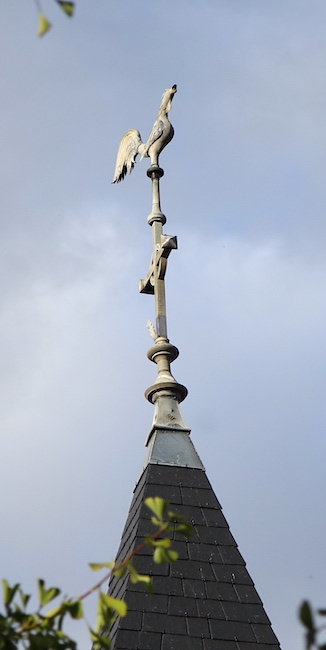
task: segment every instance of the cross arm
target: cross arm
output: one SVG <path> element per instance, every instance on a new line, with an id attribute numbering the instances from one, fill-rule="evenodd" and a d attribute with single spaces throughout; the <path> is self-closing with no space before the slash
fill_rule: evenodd
<path id="1" fill-rule="evenodd" d="M 156 245 L 155 253 L 152 257 L 149 270 L 146 278 L 139 281 L 139 293 L 154 294 L 155 292 L 155 279 L 163 280 L 165 276 L 167 264 L 167 259 L 172 249 L 177 249 L 177 236 L 161 235 L 161 243 Z"/>

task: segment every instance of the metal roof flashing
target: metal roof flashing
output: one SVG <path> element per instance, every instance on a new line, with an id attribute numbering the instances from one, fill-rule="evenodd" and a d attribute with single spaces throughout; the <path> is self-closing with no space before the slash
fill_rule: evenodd
<path id="1" fill-rule="evenodd" d="M 150 464 L 167 465 L 172 466 L 194 468 L 206 471 L 191 440 L 188 432 L 163 429 L 161 430 L 155 430 L 148 443 L 148 450 L 146 454 L 143 466 L 143 470 Z"/>

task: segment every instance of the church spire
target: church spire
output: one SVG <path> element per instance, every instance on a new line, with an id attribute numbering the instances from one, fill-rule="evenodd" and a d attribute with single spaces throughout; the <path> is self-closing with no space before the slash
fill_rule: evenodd
<path id="1" fill-rule="evenodd" d="M 147 458 L 141 475 L 137 483 L 116 559 L 117 564 L 125 559 L 153 530 L 144 501 L 148 497 L 158 496 L 168 501 L 172 512 L 185 518 L 193 524 L 193 536 L 189 539 L 182 538 L 174 530 L 173 545 L 180 557 L 175 564 L 163 565 L 155 563 L 147 548 L 136 555 L 134 561 L 135 569 L 152 577 L 153 594 L 146 593 L 140 583 L 133 584 L 127 573 L 122 580 L 112 575 L 109 586 L 109 595 L 126 600 L 128 608 L 127 616 L 116 620 L 108 632 L 112 650 L 280 650 L 280 646 L 216 497 L 181 416 L 179 404 L 187 395 L 187 389 L 176 381 L 171 372 L 171 364 L 178 355 L 178 349 L 168 340 L 167 329 L 165 293 L 165 277 L 167 262 L 170 252 L 178 247 L 176 237 L 162 234 L 166 219 L 160 207 L 159 181 L 163 174 L 158 162 L 159 153 L 173 136 L 173 128 L 166 117 L 177 86 L 173 86 L 164 93 L 156 122 L 146 144 L 142 144 L 139 133 L 133 130 L 126 133 L 119 148 L 114 182 L 119 182 L 133 167 L 137 153 L 152 160 L 147 173 L 152 182 L 152 209 L 147 221 L 152 229 L 152 255 L 149 271 L 145 279 L 140 281 L 140 292 L 154 295 L 156 316 L 155 325 L 149 322 L 149 329 L 154 342 L 147 355 L 157 366 L 157 378 L 144 394 L 154 406 L 154 421 L 146 442 L 148 449 Z"/>

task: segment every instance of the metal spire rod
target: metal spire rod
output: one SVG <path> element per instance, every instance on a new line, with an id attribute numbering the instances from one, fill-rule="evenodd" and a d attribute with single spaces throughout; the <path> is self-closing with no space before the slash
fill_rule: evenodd
<path id="1" fill-rule="evenodd" d="M 155 298 L 156 329 L 150 327 L 150 332 L 154 341 L 159 337 L 167 339 L 167 325 L 166 310 L 165 287 L 165 276 L 167 264 L 167 259 L 172 249 L 177 249 L 177 238 L 170 236 L 164 236 L 162 231 L 163 226 L 166 222 L 166 216 L 161 212 L 159 179 L 163 176 L 164 172 L 158 165 L 153 165 L 147 170 L 147 174 L 152 180 L 152 210 L 147 220 L 152 229 L 152 255 L 149 272 L 144 280 L 140 280 L 140 284 L 139 289 L 141 293 L 145 293 L 154 294 Z"/>
<path id="2" fill-rule="evenodd" d="M 183 421 L 178 405 L 187 395 L 187 389 L 176 381 L 171 372 L 171 364 L 177 357 L 179 353 L 177 348 L 169 342 L 167 335 L 167 326 L 165 288 L 165 277 L 167 266 L 167 261 L 171 250 L 177 249 L 177 237 L 163 234 L 162 229 L 166 222 L 166 218 L 161 209 L 160 200 L 160 178 L 164 175 L 164 171 L 157 165 L 152 164 L 146 172 L 152 183 L 152 210 L 147 220 L 152 229 L 152 254 L 149 271 L 145 279 L 140 281 L 139 286 L 140 293 L 154 294 L 155 302 L 156 330 L 150 322 L 149 327 L 150 333 L 155 343 L 148 351 L 147 355 L 150 360 L 157 364 L 158 374 L 154 384 L 146 390 L 145 395 L 148 400 L 155 405 L 154 421 L 149 438 L 156 429 L 180 430 L 189 432 Z"/>

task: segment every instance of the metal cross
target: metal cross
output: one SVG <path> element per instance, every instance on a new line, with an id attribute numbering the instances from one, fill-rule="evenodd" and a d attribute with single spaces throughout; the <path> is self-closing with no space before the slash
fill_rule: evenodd
<path id="1" fill-rule="evenodd" d="M 149 271 L 145 279 L 139 281 L 139 289 L 140 293 L 154 294 L 155 298 L 156 329 L 153 337 L 155 341 L 160 337 L 167 340 L 167 326 L 166 309 L 165 286 L 165 276 L 167 265 L 167 259 L 172 249 L 177 249 L 177 236 L 164 235 L 162 231 L 163 226 L 166 222 L 166 216 L 161 212 L 159 180 L 165 172 L 157 165 L 151 165 L 146 174 L 152 179 L 152 210 L 147 220 L 152 229 L 152 254 Z"/>

